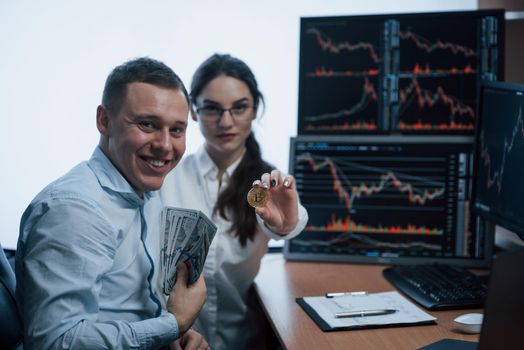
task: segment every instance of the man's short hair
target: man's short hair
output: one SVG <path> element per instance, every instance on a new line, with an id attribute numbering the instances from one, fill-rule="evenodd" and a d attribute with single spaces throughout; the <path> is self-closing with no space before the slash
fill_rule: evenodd
<path id="1" fill-rule="evenodd" d="M 140 57 L 128 61 L 114 68 L 107 78 L 104 89 L 102 99 L 102 104 L 106 109 L 112 113 L 118 113 L 125 97 L 128 85 L 134 82 L 141 82 L 155 85 L 170 89 L 179 89 L 183 94 L 190 105 L 189 96 L 183 82 L 175 72 L 165 64 L 157 60 L 147 57 Z"/>

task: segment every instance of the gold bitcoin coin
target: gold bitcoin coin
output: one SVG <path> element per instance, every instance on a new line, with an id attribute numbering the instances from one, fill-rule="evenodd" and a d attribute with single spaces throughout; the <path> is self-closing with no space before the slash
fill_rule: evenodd
<path id="1" fill-rule="evenodd" d="M 269 192 L 266 190 L 260 187 L 254 187 L 248 192 L 247 196 L 247 200 L 250 205 L 255 208 L 259 207 L 263 207 L 267 202 L 269 198 Z"/>

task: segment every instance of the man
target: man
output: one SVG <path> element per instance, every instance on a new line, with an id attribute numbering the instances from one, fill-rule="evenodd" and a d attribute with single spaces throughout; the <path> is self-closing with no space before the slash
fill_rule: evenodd
<path id="1" fill-rule="evenodd" d="M 185 150 L 185 136 L 189 106 L 188 95 L 179 77 L 163 63 L 147 58 L 139 58 L 116 67 L 107 78 L 101 104 L 97 109 L 97 127 L 101 135 L 99 144 L 90 160 L 79 164 L 64 176 L 49 185 L 34 198 L 22 217 L 16 258 L 17 298 L 24 325 L 24 348 L 29 349 L 154 349 L 169 345 L 174 348 L 195 349 L 209 347 L 202 337 L 190 328 L 205 300 L 206 288 L 202 277 L 193 285 L 187 286 L 187 267 L 178 266 L 178 279 L 163 309 L 157 285 L 160 254 L 159 230 L 161 203 L 157 193 L 167 173 L 177 165 Z"/>

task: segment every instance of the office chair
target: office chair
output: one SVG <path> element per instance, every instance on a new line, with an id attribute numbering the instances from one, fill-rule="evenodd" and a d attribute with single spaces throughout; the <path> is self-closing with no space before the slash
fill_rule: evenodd
<path id="1" fill-rule="evenodd" d="M 15 274 L 0 243 L 0 344 L 3 349 L 22 349 L 22 325 L 15 299 L 15 287 L 16 283 Z"/>

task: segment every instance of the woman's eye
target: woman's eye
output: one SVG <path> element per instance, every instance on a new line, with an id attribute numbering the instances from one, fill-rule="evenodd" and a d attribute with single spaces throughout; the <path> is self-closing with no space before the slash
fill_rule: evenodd
<path id="1" fill-rule="evenodd" d="M 247 106 L 243 105 L 239 105 L 241 106 L 236 106 L 232 108 L 232 112 L 235 114 L 241 114 L 245 112 L 247 108 Z"/>
<path id="2" fill-rule="evenodd" d="M 212 106 L 208 106 L 203 108 L 204 113 L 209 114 L 216 114 L 220 113 L 220 109 L 218 107 Z"/>

